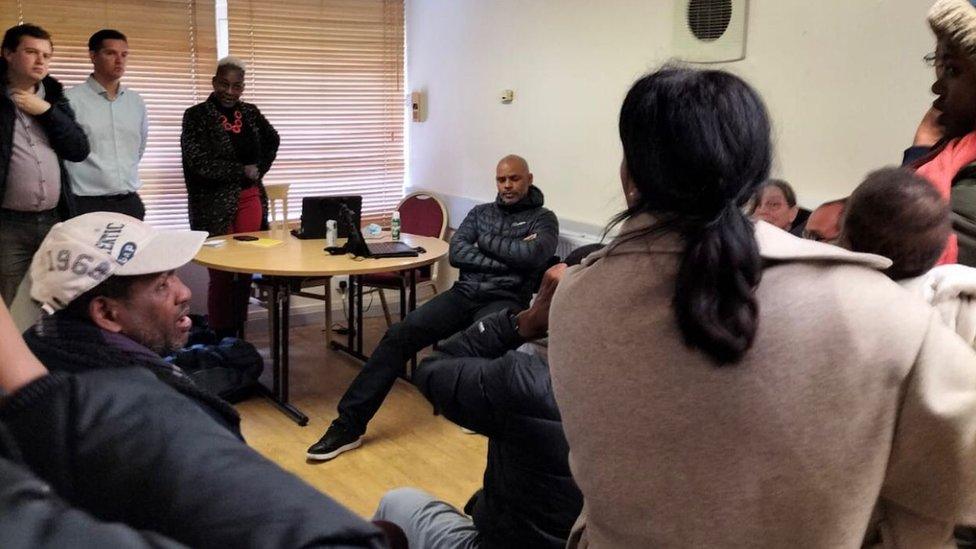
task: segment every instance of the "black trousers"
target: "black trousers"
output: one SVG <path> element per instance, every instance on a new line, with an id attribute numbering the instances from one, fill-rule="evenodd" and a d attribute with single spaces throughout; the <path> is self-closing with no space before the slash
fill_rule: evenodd
<path id="1" fill-rule="evenodd" d="M 4 209 L 0 209 L 0 296 L 9 308 L 12 304 L 22 280 L 28 272 L 33 256 L 53 225 L 59 221 L 56 209 L 39 212 L 26 212 Z"/>
<path id="2" fill-rule="evenodd" d="M 145 217 L 145 207 L 138 193 L 132 193 L 98 196 L 75 196 L 75 206 L 77 211 L 77 215 L 93 212 L 101 211 L 122 213 L 136 218 L 143 221 Z"/>
<path id="3" fill-rule="evenodd" d="M 407 315 L 403 321 L 390 327 L 338 404 L 339 417 L 334 421 L 353 434 L 361 435 L 391 389 L 397 378 L 403 372 L 407 361 L 417 352 L 469 326 L 476 320 L 503 309 L 522 310 L 527 304 L 513 300 L 495 300 L 472 297 L 455 286 L 446 292 L 438 295 Z"/>

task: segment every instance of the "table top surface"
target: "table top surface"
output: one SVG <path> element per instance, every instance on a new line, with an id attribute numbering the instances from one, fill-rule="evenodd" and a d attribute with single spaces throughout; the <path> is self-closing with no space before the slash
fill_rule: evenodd
<path id="1" fill-rule="evenodd" d="M 214 237 L 207 240 L 226 240 L 224 245 L 217 247 L 203 246 L 194 259 L 195 262 L 209 268 L 231 272 L 248 273 L 259 273 L 267 275 L 296 277 L 354 275 L 393 271 L 422 267 L 433 263 L 448 253 L 449 244 L 440 238 L 419 236 L 403 233 L 400 241 L 414 247 L 422 247 L 427 251 L 416 257 L 388 258 L 379 259 L 354 257 L 350 254 L 331 255 L 324 251 L 325 239 L 314 239 L 302 240 L 280 230 L 242 233 Z M 262 247 L 250 242 L 234 240 L 236 235 L 248 235 L 282 241 L 272 246 Z M 390 242 L 389 232 L 379 239 L 368 239 L 366 243 Z M 339 239 L 337 245 L 342 246 L 346 239 Z"/>

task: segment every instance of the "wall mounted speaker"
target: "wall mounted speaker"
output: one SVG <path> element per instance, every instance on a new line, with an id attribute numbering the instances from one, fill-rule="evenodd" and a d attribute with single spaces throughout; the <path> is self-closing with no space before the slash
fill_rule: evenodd
<path id="1" fill-rule="evenodd" d="M 675 0 L 673 52 L 675 58 L 689 63 L 715 63 L 741 60 L 745 57 L 747 8 L 748 0 Z"/>

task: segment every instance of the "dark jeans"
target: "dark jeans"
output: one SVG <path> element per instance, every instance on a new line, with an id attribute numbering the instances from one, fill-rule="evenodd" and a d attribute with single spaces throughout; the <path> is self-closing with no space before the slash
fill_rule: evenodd
<path id="1" fill-rule="evenodd" d="M 77 215 L 93 212 L 101 211 L 122 213 L 136 218 L 143 221 L 145 217 L 145 208 L 141 199 L 137 193 L 132 193 L 98 196 L 75 196 L 75 206 L 77 211 Z"/>
<path id="2" fill-rule="evenodd" d="M 469 326 L 476 320 L 503 309 L 522 310 L 527 304 L 512 300 L 488 300 L 469 297 L 455 286 L 446 292 L 438 295 L 407 315 L 403 321 L 390 327 L 338 404 L 339 417 L 335 421 L 352 433 L 361 435 L 391 389 L 397 378 L 404 370 L 406 362 L 417 352 Z"/>
<path id="3" fill-rule="evenodd" d="M 8 307 L 12 304 L 18 288 L 24 276 L 28 271 L 34 254 L 53 225 L 58 222 L 58 215 L 55 209 L 39 212 L 23 212 L 5 209 L 0 209 L 0 295 Z"/>

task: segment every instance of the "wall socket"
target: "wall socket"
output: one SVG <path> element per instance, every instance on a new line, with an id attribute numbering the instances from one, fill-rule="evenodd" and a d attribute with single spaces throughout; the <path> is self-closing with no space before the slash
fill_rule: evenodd
<path id="1" fill-rule="evenodd" d="M 338 282 L 338 290 L 337 290 L 340 295 L 345 295 L 348 286 L 348 282 L 344 280 L 342 280 Z"/>

